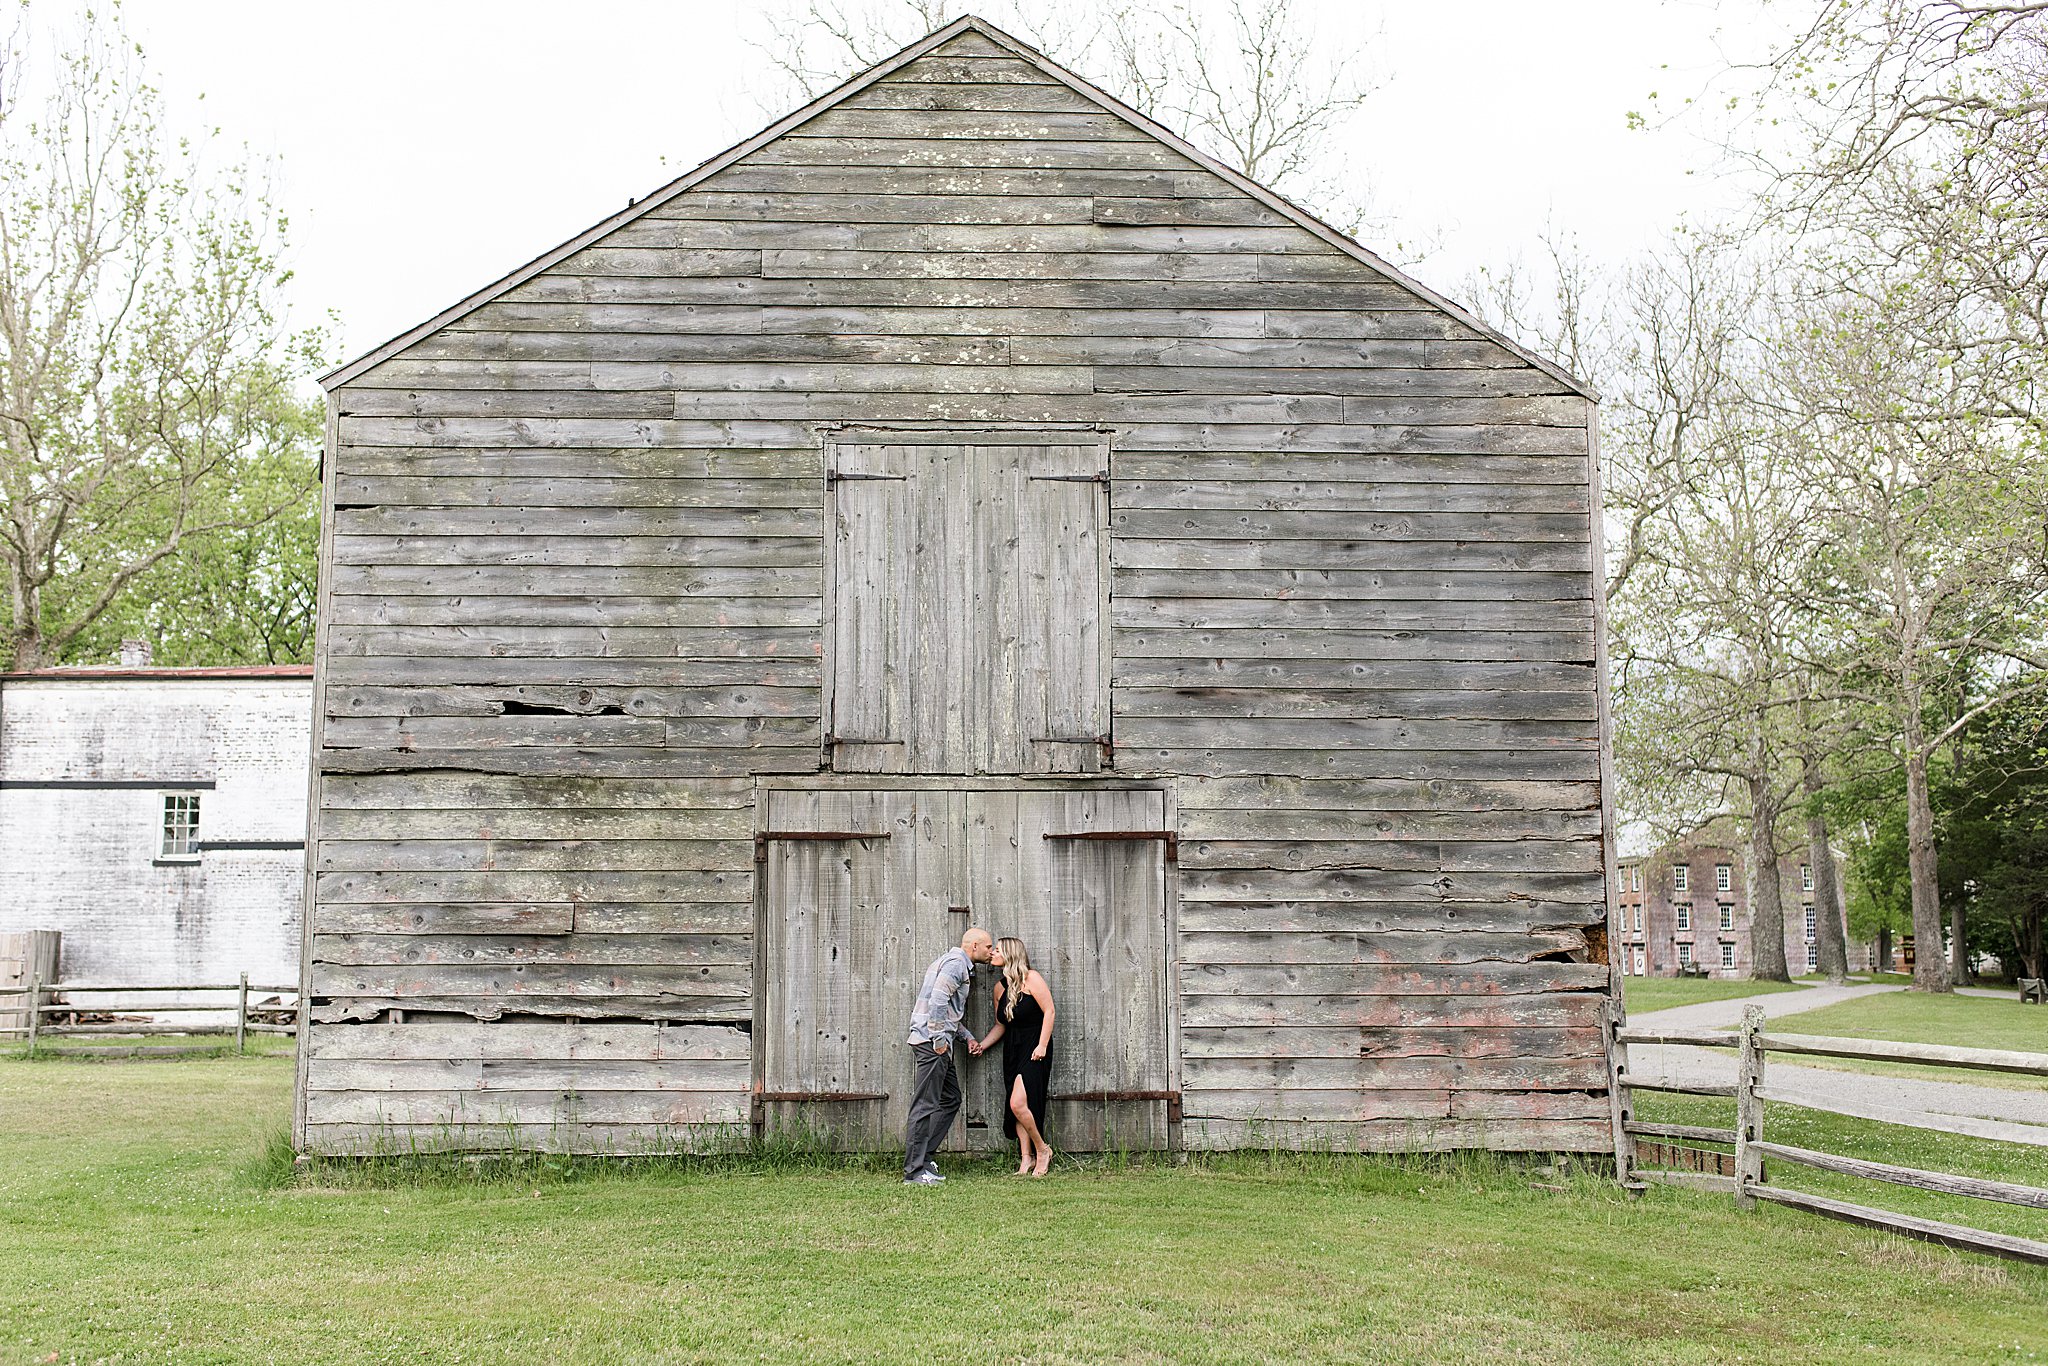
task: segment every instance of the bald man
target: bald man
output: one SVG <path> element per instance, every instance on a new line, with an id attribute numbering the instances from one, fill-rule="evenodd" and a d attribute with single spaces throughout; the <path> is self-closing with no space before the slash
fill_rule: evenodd
<path id="1" fill-rule="evenodd" d="M 951 1128 L 962 1101 L 952 1050 L 955 1040 L 964 1041 L 971 1054 L 980 1052 L 975 1036 L 963 1023 L 974 962 L 1002 966 L 1003 958 L 988 932 L 977 927 L 966 930 L 958 948 L 946 951 L 927 968 L 913 1011 L 908 1041 L 913 1051 L 914 1085 L 909 1113 L 905 1173 L 905 1184 L 934 1185 L 944 1181 L 933 1158 Z"/>

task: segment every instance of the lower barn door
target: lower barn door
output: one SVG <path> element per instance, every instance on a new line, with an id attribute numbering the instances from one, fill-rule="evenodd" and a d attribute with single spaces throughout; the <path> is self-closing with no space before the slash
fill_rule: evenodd
<path id="1" fill-rule="evenodd" d="M 1169 1086 L 1165 847 L 1159 840 L 1067 838 L 1074 836 L 1158 832 L 1165 824 L 1163 793 L 1142 790 L 966 792 L 966 877 L 973 920 L 996 934 L 1024 939 L 1033 966 L 1049 980 L 1056 1010 L 1048 1137 L 1057 1149 L 1165 1149 L 1171 1140 L 1165 1101 L 1123 1098 L 1134 1092 L 1164 1092 Z M 988 1115 L 987 1125 L 967 1130 L 972 1147 L 1006 1146 L 1000 1050 L 968 1065 L 970 1114 Z M 984 1027 L 991 1016 L 984 993 L 970 1018 Z"/>
<path id="2" fill-rule="evenodd" d="M 925 966 L 946 947 L 951 862 L 958 854 L 959 797 L 956 793 L 915 791 L 823 792 L 774 791 L 766 794 L 760 1004 L 754 1045 L 761 1051 L 764 1130 L 851 1150 L 900 1146 L 907 1116 L 911 1073 L 906 1037 L 909 1017 Z"/>

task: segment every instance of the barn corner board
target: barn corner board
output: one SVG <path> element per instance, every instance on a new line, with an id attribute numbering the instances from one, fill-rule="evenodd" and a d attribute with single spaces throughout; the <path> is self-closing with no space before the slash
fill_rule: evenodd
<path id="1" fill-rule="evenodd" d="M 1612 1149 L 1606 933 L 1611 867 L 1592 397 L 1579 382 L 989 25 L 964 18 L 331 376 L 298 1138 L 308 1152 L 514 1146 L 601 1152 L 694 1151 L 797 1125 L 855 1147 L 896 1143 L 909 1079 L 903 1024 L 923 966 L 970 921 L 1023 934 L 1057 992 L 1053 1140 L 1065 1146 Z M 960 1147 L 1002 1142 L 996 1084 L 971 1065 Z"/>

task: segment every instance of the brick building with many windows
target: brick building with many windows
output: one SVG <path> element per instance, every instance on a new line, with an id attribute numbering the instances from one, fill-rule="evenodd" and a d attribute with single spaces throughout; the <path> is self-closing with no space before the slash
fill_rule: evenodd
<path id="1" fill-rule="evenodd" d="M 1621 965 L 1629 975 L 1673 976 L 1685 971 L 1704 971 L 1707 975 L 1740 979 L 1753 975 L 1749 885 L 1745 857 L 1739 848 L 1707 842 L 1687 842 L 1664 847 L 1643 858 L 1621 860 L 1619 884 Z M 1818 918 L 1812 865 L 1794 858 L 1780 863 L 1786 964 L 1793 976 L 1816 971 Z M 1869 971 L 1875 951 L 1873 944 L 1848 943 L 1849 970 Z"/>

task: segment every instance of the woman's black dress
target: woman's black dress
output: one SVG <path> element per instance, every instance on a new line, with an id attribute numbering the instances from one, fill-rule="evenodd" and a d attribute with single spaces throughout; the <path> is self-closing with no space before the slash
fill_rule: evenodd
<path id="1" fill-rule="evenodd" d="M 1031 1055 L 1037 1047 L 1044 1020 L 1044 1012 L 1035 997 L 1025 991 L 1015 1004 L 1013 1017 L 1005 1021 L 1003 1044 L 1003 1094 L 1004 1134 L 1011 1139 L 1016 1138 L 1016 1120 L 1008 1105 L 1018 1077 L 1022 1075 L 1028 1106 L 1041 1131 L 1045 1130 L 1051 1061 L 1050 1053 L 1043 1059 L 1033 1061 Z"/>

